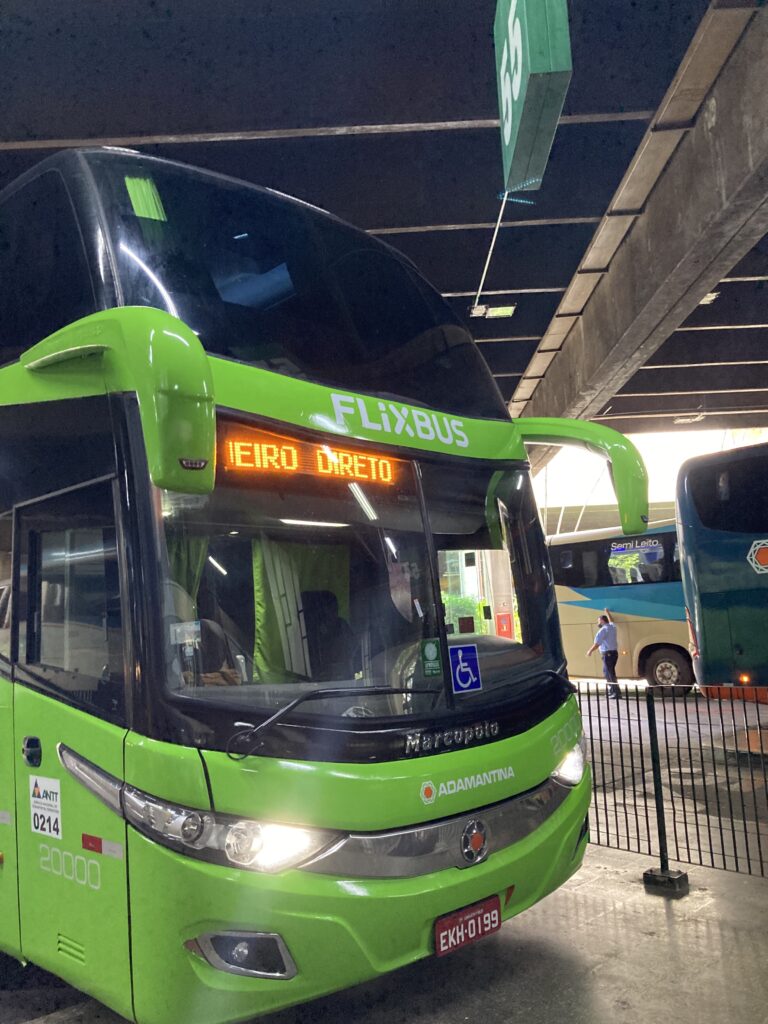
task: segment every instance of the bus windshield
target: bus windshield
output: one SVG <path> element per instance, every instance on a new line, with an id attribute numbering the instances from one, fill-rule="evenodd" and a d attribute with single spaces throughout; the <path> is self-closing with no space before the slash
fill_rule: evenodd
<path id="1" fill-rule="evenodd" d="M 197 497 L 155 491 L 163 534 L 169 676 L 172 691 L 218 707 L 237 706 L 264 712 L 281 707 L 310 689 L 352 687 L 350 699 L 318 699 L 301 706 L 302 714 L 359 717 L 387 717 L 446 710 L 454 670 L 456 700 L 480 704 L 498 697 L 549 650 L 546 638 L 548 574 L 526 470 L 414 463 L 365 449 L 353 453 L 260 430 L 239 428 L 223 436 L 218 484 L 211 496 Z M 366 693 L 371 686 L 415 692 L 384 695 Z"/>
<path id="2" fill-rule="evenodd" d="M 195 331 L 207 352 L 289 375 L 360 392 L 395 394 L 443 411 L 507 420 L 507 408 L 473 340 L 441 297 L 400 253 L 313 207 L 249 185 L 169 162 L 111 152 L 90 152 L 85 155 L 97 183 L 117 269 L 123 305 L 157 306 L 179 317 Z"/>

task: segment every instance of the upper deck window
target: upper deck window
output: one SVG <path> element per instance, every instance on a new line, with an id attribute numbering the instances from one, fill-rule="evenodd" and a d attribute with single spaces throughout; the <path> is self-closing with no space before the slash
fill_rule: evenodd
<path id="1" fill-rule="evenodd" d="M 550 548 L 550 558 L 556 584 L 576 589 L 670 582 L 680 580 L 679 561 L 674 530 L 662 533 L 636 536 L 617 536 L 613 538 L 591 539 L 564 544 L 553 543 Z"/>
<path id="2" fill-rule="evenodd" d="M 47 171 L 10 195 L 0 207 L 0 365 L 16 360 L 23 351 L 70 323 L 95 311 L 96 306 L 82 242 L 70 199 L 62 179 L 57 171 Z"/>
<path id="3" fill-rule="evenodd" d="M 506 419 L 507 409 L 473 341 L 446 304 L 405 259 L 370 236 L 305 205 L 258 189 L 178 165 L 109 153 L 88 154 L 101 193 L 116 256 L 125 305 L 155 305 L 177 315 L 195 331 L 208 352 L 292 376 L 364 392 L 394 394 L 450 412 Z"/>
<path id="4" fill-rule="evenodd" d="M 692 467 L 689 474 L 690 490 L 696 511 L 704 527 L 718 531 L 740 533 L 765 533 L 768 527 L 768 453 L 762 450 L 740 457 L 736 456 Z"/>

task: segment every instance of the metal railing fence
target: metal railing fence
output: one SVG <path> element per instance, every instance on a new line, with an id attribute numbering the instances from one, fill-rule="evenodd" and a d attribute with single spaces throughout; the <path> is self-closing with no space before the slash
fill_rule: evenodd
<path id="1" fill-rule="evenodd" d="M 660 857 L 663 871 L 671 860 L 763 876 L 768 875 L 768 689 L 732 688 L 676 694 L 663 687 L 621 687 L 621 698 L 610 699 L 601 684 L 581 681 L 577 686 L 593 775 L 593 799 L 589 817 L 592 843 Z"/>

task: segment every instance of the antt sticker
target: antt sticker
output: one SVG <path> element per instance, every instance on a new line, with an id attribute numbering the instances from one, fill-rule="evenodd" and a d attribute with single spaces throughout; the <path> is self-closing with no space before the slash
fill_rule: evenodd
<path id="1" fill-rule="evenodd" d="M 31 830 L 36 833 L 57 839 L 62 839 L 62 822 L 60 780 L 31 775 L 29 778 L 30 792 Z"/>

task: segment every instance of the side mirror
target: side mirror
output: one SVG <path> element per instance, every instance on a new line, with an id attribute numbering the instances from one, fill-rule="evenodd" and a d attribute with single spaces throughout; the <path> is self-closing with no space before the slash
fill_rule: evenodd
<path id="1" fill-rule="evenodd" d="M 625 534 L 643 533 L 648 527 L 648 480 L 646 468 L 638 450 L 626 437 L 611 428 L 585 421 L 554 418 L 531 418 L 523 417 L 513 421 L 524 443 L 536 443 L 579 446 L 600 455 L 608 461 L 614 488 L 617 498 L 622 529 Z"/>
<path id="2" fill-rule="evenodd" d="M 216 451 L 216 424 L 212 374 L 207 356 L 197 336 L 177 318 L 152 307 L 123 307 L 91 315 L 66 327 L 21 354 L 20 365 L 31 374 L 56 377 L 59 383 L 69 381 L 73 389 L 91 374 L 110 392 L 136 392 L 151 479 L 157 486 L 178 492 L 209 493 L 214 487 Z"/>

